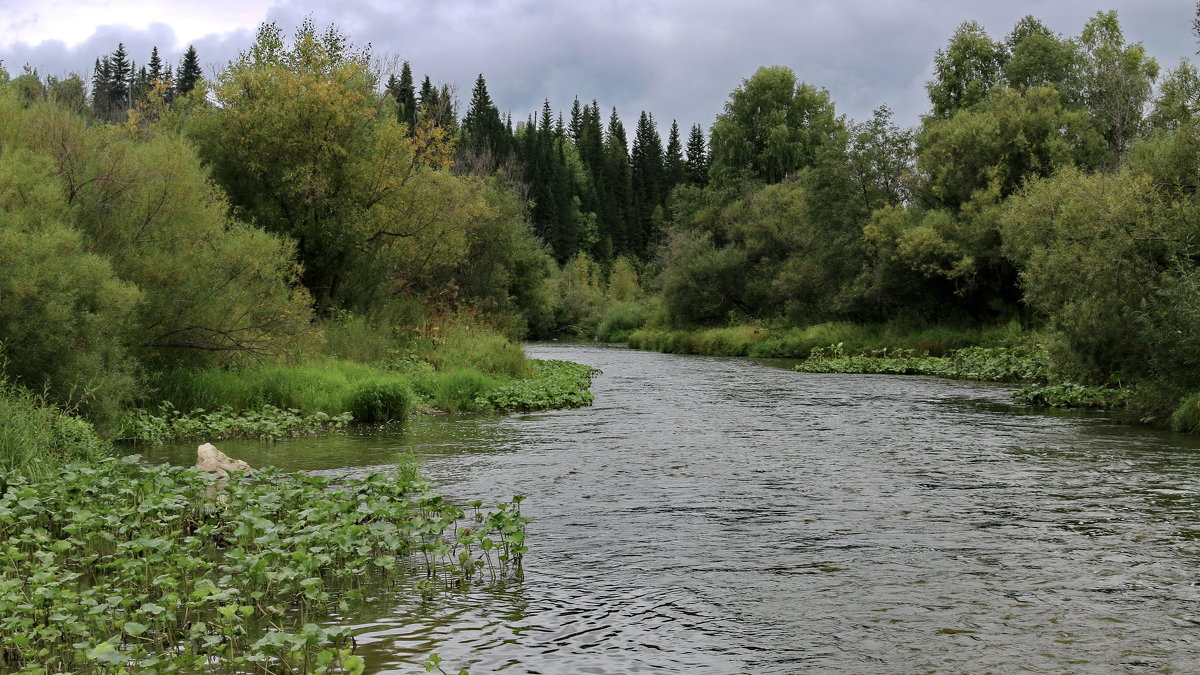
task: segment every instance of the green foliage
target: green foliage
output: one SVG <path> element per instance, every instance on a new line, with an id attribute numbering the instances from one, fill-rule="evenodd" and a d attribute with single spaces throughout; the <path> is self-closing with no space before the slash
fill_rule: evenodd
<path id="1" fill-rule="evenodd" d="M 932 106 L 931 115 L 935 118 L 946 118 L 983 100 L 1001 80 L 1001 68 L 1006 56 L 1002 45 L 993 41 L 978 22 L 968 21 L 960 25 L 944 50 L 938 49 L 935 58 L 935 79 L 925 84 Z"/>
<path id="2" fill-rule="evenodd" d="M 1192 394 L 1182 399 L 1172 414 L 1170 420 L 1171 428 L 1176 431 L 1184 433 L 1195 433 L 1200 432 L 1200 394 Z"/>
<path id="3" fill-rule="evenodd" d="M 424 332 L 425 338 L 419 342 L 418 351 L 421 358 L 429 362 L 439 371 L 475 370 L 485 374 L 508 378 L 519 378 L 527 376 L 531 371 L 531 364 L 521 345 L 487 327 L 463 320 L 451 317 L 430 327 Z"/>
<path id="4" fill-rule="evenodd" d="M 1020 197 L 1009 201 L 1002 223 L 1007 254 L 1019 263 L 1026 302 L 1046 314 L 1052 326 L 1064 336 L 1064 358 L 1074 363 L 1086 377 L 1103 381 L 1109 373 L 1143 374 L 1148 372 L 1160 338 L 1172 329 L 1192 330 L 1185 321 L 1194 303 L 1177 285 L 1189 276 L 1188 267 L 1178 268 L 1174 264 L 1191 254 L 1190 236 L 1192 205 L 1164 200 L 1149 179 L 1127 172 L 1086 176 L 1075 171 L 1065 171 L 1050 179 L 1031 183 Z M 1172 354 L 1169 379 L 1197 371 L 1199 353 L 1183 351 Z"/>
<path id="5" fill-rule="evenodd" d="M 23 388 L 0 378 L 0 493 L 19 475 L 31 480 L 40 480 L 50 475 L 69 462 L 97 460 L 109 454 L 111 449 L 88 422 L 60 410 Z"/>
<path id="6" fill-rule="evenodd" d="M 1043 348 L 968 347 L 951 351 L 948 356 L 940 357 L 913 349 L 883 348 L 868 350 L 856 354 L 847 352 L 843 344 L 839 343 L 831 346 L 814 348 L 808 358 L 794 369 L 803 372 L 824 372 L 908 375 L 928 375 L 959 379 L 994 382 L 1045 382 L 1054 376 L 1048 356 Z"/>
<path id="7" fill-rule="evenodd" d="M 428 404 L 439 410 L 454 413 L 487 411 L 488 407 L 480 404 L 480 397 L 499 386 L 498 380 L 473 369 L 457 369 L 435 373 L 418 381 L 416 387 L 418 392 Z"/>
<path id="8" fill-rule="evenodd" d="M 1123 408 L 1131 398 L 1131 390 L 1091 385 L 1084 385 L 1073 383 L 1038 385 L 1024 387 L 1013 393 L 1013 398 L 1019 402 L 1040 407 L 1065 408 L 1115 409 Z"/>
<path id="9" fill-rule="evenodd" d="M 608 307 L 596 329 L 596 339 L 605 342 L 627 342 L 634 331 L 640 329 L 653 319 L 659 310 L 651 304 L 642 302 L 615 302 Z"/>
<path id="10" fill-rule="evenodd" d="M 52 162 L 25 149 L 7 150 L 0 143 L 0 343 L 7 363 L 2 371 L 21 385 L 44 391 L 54 403 L 78 408 L 100 422 L 112 422 L 119 407 L 137 394 L 136 370 L 125 345 L 136 308 L 142 296 L 136 287 L 119 279 L 109 261 L 91 252 L 85 238 L 69 225 L 71 213 L 59 187 Z M 5 115 L 5 101 L 0 100 L 0 117 Z"/>
<path id="11" fill-rule="evenodd" d="M 789 174 L 815 164 L 824 147 L 833 141 L 843 128 L 842 122 L 835 114 L 828 92 L 797 81 L 795 74 L 785 66 L 761 67 L 731 93 L 724 110 L 713 124 L 710 142 L 711 163 L 710 172 L 714 179 L 723 182 L 735 181 L 742 175 L 769 183 L 781 181 Z"/>
<path id="12" fill-rule="evenodd" d="M 361 603 L 389 595 L 385 590 L 401 583 L 428 596 L 442 588 L 474 588 L 510 579 L 521 574 L 528 518 L 520 512 L 521 495 L 486 512 L 475 501 L 471 518 L 432 492 L 430 484 L 407 471 L 336 480 L 257 469 L 256 480 L 234 474 L 219 484 L 192 469 L 141 466 L 136 458 L 70 465 L 40 483 L 14 482 L 0 498 L 0 535 L 6 543 L 0 554 L 0 667 L 7 672 L 42 669 L 58 672 L 114 672 L 118 667 L 149 671 L 257 671 L 271 663 L 270 671 L 362 673 L 365 663 L 354 652 L 349 628 L 328 625 L 325 619 L 339 603 Z"/>
<path id="13" fill-rule="evenodd" d="M 406 419 L 414 404 L 415 397 L 408 382 L 396 379 L 391 380 L 369 381 L 358 385 L 352 393 L 349 409 L 356 421 L 367 423 L 379 423 Z"/>
<path id="14" fill-rule="evenodd" d="M 1033 87 L 1020 91 L 1010 88 L 997 89 L 984 100 L 947 118 L 928 120 L 918 138 L 920 167 L 929 174 L 928 188 L 939 203 L 952 207 L 963 207 L 977 192 L 990 188 L 1000 199 L 1013 193 L 1025 179 L 1048 176 L 1062 166 L 1090 166 L 1096 163 L 1104 147 L 1103 139 L 1092 127 L 1091 121 L 1085 112 L 1065 107 L 1057 90 L 1047 87 Z"/>
<path id="15" fill-rule="evenodd" d="M 552 408 L 572 408 L 592 405 L 594 398 L 589 389 L 592 378 L 601 371 L 589 366 L 563 361 L 548 360 L 536 362 L 533 377 L 500 385 L 489 390 L 479 396 L 476 403 L 479 408 L 500 411 L 528 411 Z"/>
<path id="16" fill-rule="evenodd" d="M 330 433 L 343 430 L 351 420 L 357 417 L 348 412 L 335 415 L 320 412 L 304 415 L 297 409 L 281 409 L 271 405 L 264 405 L 258 409 L 235 411 L 228 406 L 212 411 L 196 409 L 184 414 L 168 402 L 163 402 L 155 414 L 145 410 L 133 410 L 121 420 L 116 436 L 120 440 L 148 443 L 160 443 L 185 439 L 213 441 L 234 438 L 252 438 L 264 440 L 276 440 L 289 437 Z"/>

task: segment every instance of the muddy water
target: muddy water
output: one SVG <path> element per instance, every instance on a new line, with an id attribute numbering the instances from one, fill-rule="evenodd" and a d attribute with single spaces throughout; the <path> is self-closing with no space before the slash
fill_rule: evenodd
<path id="1" fill-rule="evenodd" d="M 594 382 L 595 407 L 505 417 L 425 418 L 393 433 L 270 444 L 224 444 L 222 449 L 252 462 L 299 470 L 344 471 L 388 463 L 399 450 L 424 455 L 426 472 L 453 498 L 499 501 L 524 492 L 524 511 L 533 518 L 523 581 L 419 603 L 402 587 L 368 609 L 355 609 L 333 620 L 353 625 L 372 672 L 424 672 L 417 664 L 436 650 L 448 671 L 536 673 L 1196 672 L 1200 667 L 1200 448 L 1194 441 L 1093 416 L 1040 414 L 1011 404 L 1004 387 L 922 378 L 801 374 L 745 360 L 675 356 L 591 346 L 533 345 L 530 355 L 592 364 L 605 370 Z M 186 450 L 152 456 L 186 461 Z"/>

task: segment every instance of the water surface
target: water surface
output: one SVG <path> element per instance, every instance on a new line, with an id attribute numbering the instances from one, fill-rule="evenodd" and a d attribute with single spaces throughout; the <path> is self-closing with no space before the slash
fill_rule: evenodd
<path id="1" fill-rule="evenodd" d="M 532 345 L 531 356 L 571 360 L 600 367 L 592 408 L 500 417 L 429 417 L 416 420 L 403 432 L 270 443 L 224 443 L 221 449 L 254 465 L 273 464 L 289 470 L 341 471 L 388 464 L 400 450 L 424 456 L 426 471 L 453 499 L 498 502 L 523 492 L 530 524 L 524 580 L 419 604 L 404 589 L 338 620 L 354 625 L 371 672 L 424 672 L 417 664 L 433 650 L 452 668 L 470 667 L 472 673 L 594 673 L 1195 672 L 1200 664 L 1200 455 L 1196 441 L 1091 415 L 1040 413 L 1011 404 L 1006 387 L 927 378 L 797 373 L 742 359 L 676 356 L 593 346 Z M 191 448 L 151 452 L 151 458 L 187 462 Z"/>

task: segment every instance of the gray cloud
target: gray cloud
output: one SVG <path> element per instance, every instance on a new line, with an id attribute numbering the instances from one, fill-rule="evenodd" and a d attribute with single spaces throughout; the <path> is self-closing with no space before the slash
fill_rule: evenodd
<path id="1" fill-rule="evenodd" d="M 1000 39 L 1022 15 L 1033 14 L 1059 32 L 1074 36 L 1097 8 L 1083 3 L 1024 0 L 1010 3 L 897 0 L 815 0 L 797 3 L 780 0 L 632 0 L 556 2 L 525 0 L 412 0 L 402 3 L 373 0 L 281 0 L 266 16 L 288 32 L 309 15 L 321 26 L 335 22 L 358 45 L 370 44 L 375 55 L 410 61 L 417 76 L 454 84 L 465 103 L 476 75 L 482 71 L 498 106 L 520 120 L 538 110 L 546 97 L 556 110 L 568 110 L 573 98 L 596 99 L 605 110 L 615 105 L 628 126 L 642 109 L 652 112 L 664 128 L 674 117 L 685 130 L 692 122 L 709 126 L 734 87 L 761 65 L 791 66 L 801 80 L 829 89 L 841 112 L 862 120 L 879 104 L 889 103 L 902 123 L 915 123 L 927 106 L 923 85 L 930 75 L 934 55 L 963 20 L 977 20 Z M 186 45 L 177 44 L 172 28 L 158 23 L 143 31 L 119 26 L 101 26 L 87 41 L 71 48 L 60 42 L 13 46 L 0 54 L 11 72 L 27 61 L 46 73 L 89 72 L 94 59 L 123 41 L 136 60 L 144 62 L 153 44 L 174 64 Z M 1190 27 L 1194 6 L 1177 0 L 1122 0 L 1110 4 L 1120 12 L 1127 39 L 1144 43 L 1166 68 L 1196 51 Z M 250 44 L 255 30 L 250 28 L 194 41 L 207 70 L 213 73 Z"/>

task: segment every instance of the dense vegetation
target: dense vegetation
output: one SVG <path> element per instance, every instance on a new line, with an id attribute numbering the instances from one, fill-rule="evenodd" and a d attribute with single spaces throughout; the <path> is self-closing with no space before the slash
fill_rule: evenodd
<path id="1" fill-rule="evenodd" d="M 327 608 L 377 601 L 381 591 L 418 601 L 439 587 L 468 587 L 512 578 L 520 573 L 526 518 L 520 514 L 520 496 L 485 513 L 477 502 L 469 515 L 442 500 L 404 461 L 395 473 L 340 480 L 262 472 L 254 482 L 236 474 L 219 485 L 190 468 L 143 466 L 134 457 L 68 465 L 45 482 L 11 484 L 0 498 L 0 573 L 0 668 L 7 672 L 358 672 L 364 670 L 347 629 L 318 625 Z"/>
<path id="2" fill-rule="evenodd" d="M 861 122 L 840 115 L 828 92 L 781 66 L 762 67 L 737 86 L 709 130 L 671 122 L 665 145 L 653 113 L 641 111 L 630 139 L 618 111 L 576 99 L 566 115 L 546 104 L 521 123 L 499 112 L 480 74 L 462 118 L 452 88 L 425 79 L 417 87 L 409 63 L 391 75 L 340 32 L 305 23 L 290 36 L 266 23 L 243 54 L 206 81 L 193 48 L 174 69 L 155 50 L 139 69 L 121 46 L 96 61 L 90 80 L 0 72 L 0 531 L 7 543 L 0 555 L 0 665 L 7 669 L 229 668 L 362 669 L 339 633 L 307 624 L 310 611 L 354 599 L 359 576 L 389 576 L 421 556 L 423 572 L 461 583 L 508 575 L 524 548 L 519 499 L 456 533 L 460 512 L 431 496 L 413 472 L 341 484 L 265 473 L 265 482 L 230 481 L 217 500 L 207 499 L 209 484 L 189 472 L 108 459 L 111 437 L 151 441 L 184 436 L 273 438 L 401 419 L 414 410 L 499 411 L 587 405 L 591 368 L 557 362 L 531 363 L 514 341 L 527 337 L 595 337 L 668 351 L 757 356 L 811 356 L 801 369 L 926 374 L 1031 384 L 1017 397 L 1041 405 L 1124 405 L 1185 432 L 1200 430 L 1200 196 L 1200 74 L 1186 61 L 1164 75 L 1140 44 L 1126 42 L 1115 12 L 1099 12 L 1070 38 L 1027 16 L 999 41 L 967 21 L 935 55 L 928 110 L 914 129 L 900 128 L 885 104 Z M 345 490 L 354 500 L 327 500 L 329 490 Z M 320 555 L 295 554 L 316 541 Z"/>
<path id="3" fill-rule="evenodd" d="M 912 130 L 898 127 L 886 105 L 862 122 L 839 115 L 829 93 L 780 66 L 762 67 L 736 87 L 707 134 L 699 124 L 684 135 L 674 121 L 664 145 L 654 114 L 642 111 L 630 136 L 616 110 L 576 100 L 565 115 L 549 105 L 518 124 L 497 109 L 480 74 L 461 118 L 452 87 L 415 80 L 409 63 L 386 75 L 342 33 L 305 23 L 290 36 L 266 23 L 245 53 L 205 81 L 192 48 L 174 69 L 154 51 L 139 69 L 121 47 L 97 60 L 91 77 L 41 78 L 32 68 L 7 81 L 0 96 L 0 238 L 0 329 L 8 380 L 111 431 L 131 405 L 153 411 L 165 399 L 182 411 L 275 407 L 331 415 L 354 410 L 354 390 L 394 381 L 405 363 L 411 398 L 390 384 L 398 411 L 425 404 L 471 410 L 489 389 L 529 375 L 527 362 L 492 373 L 490 360 L 511 361 L 501 344 L 483 339 L 485 356 L 468 365 L 443 364 L 427 344 L 451 323 L 510 338 L 576 335 L 686 351 L 796 356 L 870 332 L 910 336 L 929 331 L 976 335 L 1009 324 L 1037 330 L 1057 368 L 1074 382 L 1133 385 L 1142 416 L 1163 420 L 1182 398 L 1200 389 L 1194 239 L 1200 75 L 1186 61 L 1164 75 L 1140 44 L 1126 42 L 1115 12 L 1099 12 L 1070 38 L 1027 16 L 999 41 L 967 21 L 935 55 L 927 113 Z M 320 404 L 283 395 L 190 401 L 183 390 L 198 380 L 259 381 L 268 370 L 281 381 L 322 371 L 347 381 Z M 936 345 L 935 353 L 980 342 Z M 862 348 L 906 347 L 873 340 Z"/>

